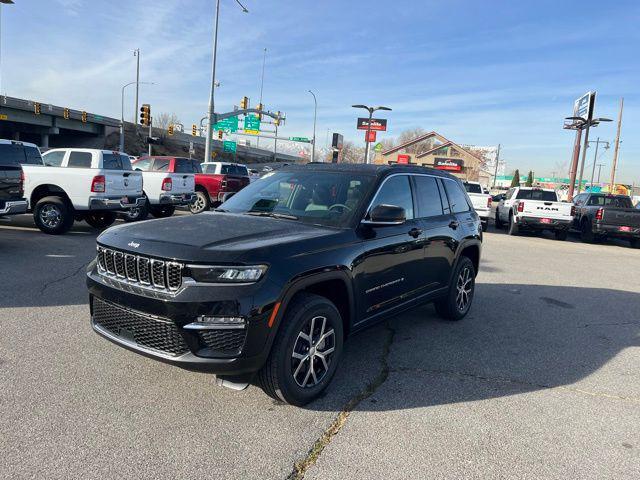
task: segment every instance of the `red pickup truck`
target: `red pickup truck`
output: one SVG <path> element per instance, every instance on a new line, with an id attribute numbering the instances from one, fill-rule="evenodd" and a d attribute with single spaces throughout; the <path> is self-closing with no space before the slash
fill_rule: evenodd
<path id="1" fill-rule="evenodd" d="M 235 171 L 227 173 L 223 172 L 219 174 L 204 173 L 198 160 L 180 157 L 162 156 L 142 156 L 133 165 L 134 169 L 141 160 L 151 161 L 146 170 L 153 171 L 160 171 L 170 173 L 195 173 L 195 191 L 197 198 L 189 207 L 192 213 L 200 213 L 220 205 L 228 195 L 239 191 L 250 183 L 249 175 L 244 176 Z"/>

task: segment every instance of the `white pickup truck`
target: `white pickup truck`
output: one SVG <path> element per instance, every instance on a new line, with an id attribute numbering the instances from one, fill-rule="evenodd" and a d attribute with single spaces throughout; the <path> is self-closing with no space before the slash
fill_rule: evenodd
<path id="1" fill-rule="evenodd" d="M 492 196 L 485 193 L 480 183 L 476 182 L 463 182 L 463 183 L 474 208 L 481 220 L 482 230 L 486 231 L 488 227 L 488 223 L 491 212 Z"/>
<path id="2" fill-rule="evenodd" d="M 558 201 L 558 196 L 555 190 L 530 187 L 515 187 L 508 191 L 504 199 L 500 201 L 496 209 L 495 220 L 496 228 L 500 228 L 507 223 L 509 235 L 516 235 L 522 230 L 552 230 L 557 240 L 566 240 L 568 230 L 573 220 L 573 204 Z"/>
<path id="3" fill-rule="evenodd" d="M 146 206 L 133 208 L 122 215 L 123 219 L 128 222 L 143 220 L 150 214 L 157 218 L 165 218 L 174 214 L 176 206 L 185 206 L 190 205 L 196 200 L 195 187 L 195 177 L 189 161 L 189 171 L 182 170 L 171 173 L 167 172 L 170 162 L 170 158 L 159 158 L 143 157 L 133 161 L 132 168 L 136 171 L 142 172 L 144 183 L 144 193 L 147 198 Z M 180 164 L 176 164 L 176 169 L 180 170 Z"/>
<path id="4" fill-rule="evenodd" d="M 115 221 L 117 212 L 145 205 L 146 199 L 143 194 L 143 180 L 141 172 L 133 172 L 128 156 L 118 152 L 90 149 L 68 148 L 48 150 L 42 157 L 43 164 L 23 164 L 25 196 L 33 213 L 35 223 L 42 232 L 50 234 L 63 234 L 71 228 L 75 220 L 84 220 L 95 228 L 106 228 Z"/>

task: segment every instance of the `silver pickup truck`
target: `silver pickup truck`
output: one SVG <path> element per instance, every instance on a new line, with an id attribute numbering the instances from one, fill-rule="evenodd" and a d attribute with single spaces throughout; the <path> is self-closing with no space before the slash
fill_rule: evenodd
<path id="1" fill-rule="evenodd" d="M 491 195 L 484 193 L 481 184 L 477 182 L 463 182 L 465 188 L 474 208 L 481 220 L 482 230 L 486 231 L 488 227 L 488 222 L 490 217 L 492 200 Z"/>

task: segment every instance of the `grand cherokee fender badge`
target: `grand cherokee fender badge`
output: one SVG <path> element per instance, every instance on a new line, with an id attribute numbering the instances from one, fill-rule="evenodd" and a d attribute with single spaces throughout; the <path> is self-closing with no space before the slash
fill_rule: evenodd
<path id="1" fill-rule="evenodd" d="M 137 249 L 140 245 L 140 243 L 137 243 L 133 241 L 132 241 L 127 244 L 130 247 L 135 248 Z"/>

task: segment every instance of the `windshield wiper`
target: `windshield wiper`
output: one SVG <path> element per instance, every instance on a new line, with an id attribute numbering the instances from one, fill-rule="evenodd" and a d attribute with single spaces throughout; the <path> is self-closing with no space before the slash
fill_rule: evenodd
<path id="1" fill-rule="evenodd" d="M 248 215 L 259 216 L 261 216 L 275 218 L 295 220 L 299 219 L 297 216 L 293 215 L 275 212 L 258 212 L 250 211 L 245 213 Z"/>

